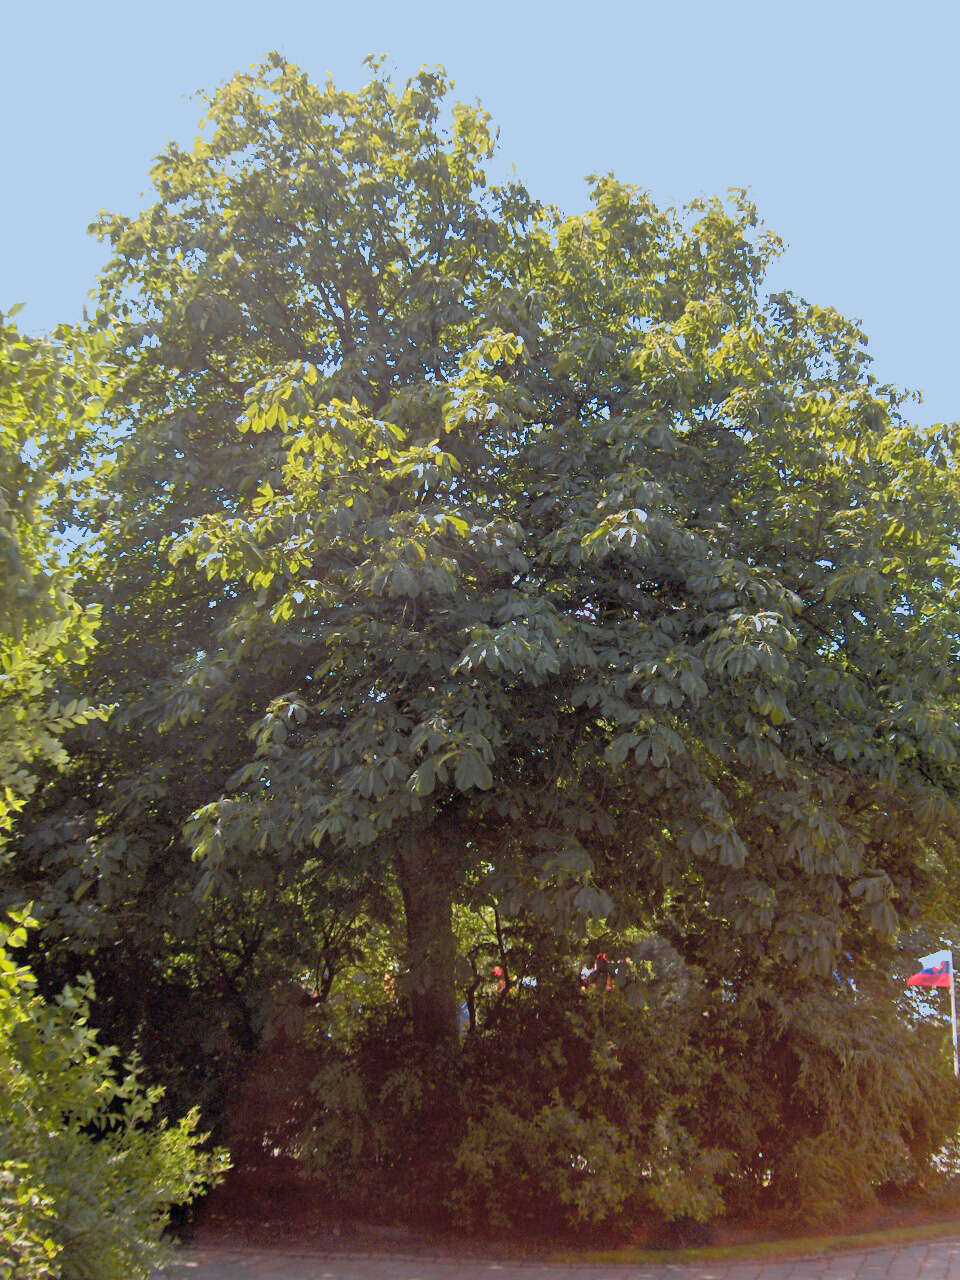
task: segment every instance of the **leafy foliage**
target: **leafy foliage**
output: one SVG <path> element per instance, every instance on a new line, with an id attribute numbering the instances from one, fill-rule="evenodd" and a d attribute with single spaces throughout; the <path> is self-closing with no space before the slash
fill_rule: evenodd
<path id="1" fill-rule="evenodd" d="M 31 766 L 40 763 L 60 768 L 67 760 L 61 740 L 68 731 L 104 713 L 82 697 L 59 700 L 49 698 L 54 674 L 63 679 L 90 647 L 97 609 L 82 610 L 69 595 L 69 577 L 51 549 L 50 534 L 54 521 L 52 501 L 70 455 L 76 453 L 84 438 L 83 379 L 66 365 L 63 351 L 53 342 L 41 342 L 19 335 L 10 317 L 0 314 L 0 618 L 0 672 L 0 849 L 5 841 L 14 817 L 37 783 Z"/>
<path id="2" fill-rule="evenodd" d="M 153 168 L 156 202 L 138 217 L 103 217 L 98 230 L 113 246 L 93 335 L 112 335 L 100 357 L 108 451 L 72 515 L 91 537 L 78 563 L 80 598 L 103 617 L 84 692 L 118 709 L 105 727 L 88 726 L 71 774 L 44 790 L 21 825 L 9 895 L 38 898 L 55 973 L 90 961 L 113 1008 L 126 1040 L 149 1032 L 149 1008 L 119 1009 L 126 989 L 187 993 L 198 1020 L 227 1039 L 221 1074 L 261 1040 L 276 994 L 322 968 L 318 1035 L 343 1030 L 349 1056 L 329 1061 L 312 1153 L 317 1168 L 366 1159 L 370 1193 L 403 1207 L 403 1179 L 426 1161 L 439 1188 L 459 1173 L 459 1210 L 522 1215 L 538 1182 L 567 1221 L 596 1220 L 646 1204 L 695 1218 L 742 1199 L 804 1192 L 821 1207 L 919 1169 L 956 1119 L 949 1107 L 918 1117 L 915 1086 L 938 1053 L 905 1014 L 882 1016 L 852 994 L 893 961 L 898 931 L 939 913 L 957 850 L 958 675 L 956 426 L 912 427 L 905 396 L 871 373 L 862 332 L 834 311 L 763 287 L 776 244 L 742 191 L 672 211 L 610 177 L 592 179 L 588 212 L 568 217 L 485 175 L 495 135 L 481 110 L 445 107 L 446 76 L 426 70 L 398 90 L 377 67 L 360 93 L 321 88 L 278 55 L 210 95 L 204 133 L 190 151 L 171 145 Z M 583 956 L 609 954 L 611 998 L 587 1006 L 575 980 Z M 689 992 L 684 1011 L 653 999 L 658 964 Z M 384 937 L 406 1028 L 383 1018 Z M 434 1050 L 461 1082 L 449 1101 L 430 1082 Z M 491 1079 L 498 1054 L 526 1081 L 515 1096 Z M 529 1006 L 551 1033 L 527 1040 Z M 719 1095 L 738 1132 L 710 1113 Z M 459 1002 L 471 1028 L 460 1050 Z"/>
<path id="3" fill-rule="evenodd" d="M 55 1215 L 48 1199 L 32 1185 L 29 1168 L 21 1161 L 4 1158 L 0 1170 L 0 1274 L 7 1280 L 50 1280 L 60 1274 L 56 1261 L 59 1249 L 50 1231 Z"/>
<path id="4" fill-rule="evenodd" d="M 603 963 L 582 988 L 571 959 L 541 946 L 536 983 L 484 993 L 482 1021 L 455 1056 L 418 1046 L 396 1015 L 368 1019 L 361 1040 L 347 1051 L 330 1046 L 314 1085 L 313 1114 L 292 1146 L 335 1198 L 348 1199 L 365 1211 L 435 1222 L 446 1214 L 476 1231 L 522 1228 L 534 1234 L 633 1229 L 639 1221 L 701 1220 L 761 1208 L 792 1219 L 822 1217 L 871 1199 L 877 1187 L 914 1187 L 930 1175 L 931 1159 L 960 1117 L 939 1032 L 897 1015 L 895 993 L 886 981 L 868 994 L 837 983 L 825 991 L 815 982 L 751 983 L 738 993 L 713 986 L 662 943 L 638 946 L 636 962 Z"/>
<path id="5" fill-rule="evenodd" d="M 202 724 L 249 730 L 252 748 L 217 796 L 193 808 L 187 834 L 212 891 L 258 861 L 383 857 L 401 829 L 441 833 L 461 870 L 489 857 L 505 877 L 566 875 L 568 905 L 582 916 L 632 910 L 611 896 L 619 870 L 656 861 L 659 892 L 702 885 L 702 900 L 796 966 L 829 974 L 849 928 L 894 935 L 905 821 L 922 848 L 947 848 L 941 799 L 952 788 L 955 494 L 947 479 L 953 431 L 917 432 L 898 416 L 902 399 L 867 373 L 861 335 L 834 313 L 758 290 L 772 241 L 751 231 L 756 217 L 746 201 L 698 206 L 688 224 L 607 178 L 596 183 L 591 214 L 555 220 L 514 189 L 490 194 L 497 218 L 473 198 L 490 141 L 483 119 L 461 110 L 448 145 L 434 133 L 443 82 L 425 75 L 397 98 L 377 79 L 358 97 L 317 90 L 280 61 L 213 96 L 213 140 L 163 158 L 155 175 L 163 202 L 138 222 L 110 225 L 119 253 L 107 287 L 132 294 L 122 412 L 136 400 L 139 424 L 110 470 L 101 531 L 116 569 L 111 590 L 152 592 L 138 605 L 199 613 L 204 629 L 184 626 L 138 713 L 163 726 Z M 180 432 L 149 497 L 143 483 L 144 449 L 158 457 Z M 232 300 L 231 319 L 195 320 L 202 299 L 212 315 Z M 213 447 L 218 463 L 201 479 L 201 456 Z"/>

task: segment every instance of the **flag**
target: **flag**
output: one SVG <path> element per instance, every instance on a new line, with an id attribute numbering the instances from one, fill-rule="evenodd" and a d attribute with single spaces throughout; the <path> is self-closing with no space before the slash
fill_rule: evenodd
<path id="1" fill-rule="evenodd" d="M 908 979 L 908 985 L 932 988 L 949 988 L 952 982 L 953 966 L 951 950 L 943 950 L 920 958 L 921 970 Z"/>

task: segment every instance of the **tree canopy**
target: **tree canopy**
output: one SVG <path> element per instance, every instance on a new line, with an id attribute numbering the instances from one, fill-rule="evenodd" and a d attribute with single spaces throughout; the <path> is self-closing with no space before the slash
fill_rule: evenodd
<path id="1" fill-rule="evenodd" d="M 875 1009 L 900 929 L 933 920 L 957 840 L 957 426 L 913 427 L 905 395 L 872 374 L 863 333 L 836 311 L 764 289 L 764 271 L 779 247 L 742 191 L 673 211 L 608 175 L 591 179 L 588 212 L 570 217 L 487 175 L 496 137 L 482 110 L 447 106 L 447 77 L 426 70 L 398 90 L 378 67 L 358 94 L 318 86 L 279 56 L 209 95 L 204 131 L 190 150 L 171 145 L 152 170 L 156 201 L 137 217 L 103 216 L 98 230 L 112 248 L 92 332 L 110 337 L 99 363 L 103 454 L 71 516 L 90 538 L 77 564 L 79 599 L 102 618 L 84 692 L 116 709 L 103 729 L 86 729 L 72 774 L 46 787 L 23 828 L 14 885 L 37 896 L 53 949 L 159 982 L 217 986 L 244 1012 L 248 1048 L 263 1028 L 265 991 L 310 969 L 327 974 L 322 1001 L 391 958 L 408 1066 L 437 1045 L 457 1063 L 464 1105 L 436 1113 L 463 1179 L 461 1208 L 499 1184 L 515 1141 L 563 1167 L 556 1203 L 571 1217 L 652 1197 L 664 1212 L 712 1213 L 746 1183 L 790 1197 L 803 1170 L 818 1170 L 825 1203 L 858 1173 L 874 1186 L 922 1165 L 952 1120 L 917 1115 L 915 1085 L 938 1053 L 926 1030 Z M 373 1091 L 369 1043 L 393 1044 L 368 989 L 353 1013 L 355 1057 L 327 1065 L 331 1099 L 353 1071 Z M 531 1079 L 521 1097 L 491 1099 L 492 1044 Z M 889 1103 L 836 1152 L 864 1080 Z M 316 1164 L 328 1168 L 343 1116 L 332 1103 L 314 1121 Z M 668 1041 L 689 1085 L 657 1094 L 655 1035 Z M 579 970 L 600 949 L 610 995 L 584 1003 Z M 710 1090 L 724 1088 L 737 1126 L 711 1115 Z M 612 1027 L 606 1068 L 596 1065 L 607 1017 Z"/>

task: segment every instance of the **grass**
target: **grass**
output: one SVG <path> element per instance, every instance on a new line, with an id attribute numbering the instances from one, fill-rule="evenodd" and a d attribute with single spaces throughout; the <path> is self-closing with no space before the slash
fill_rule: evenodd
<path id="1" fill-rule="evenodd" d="M 858 1234 L 839 1234 L 790 1238 L 744 1244 L 668 1250 L 654 1250 L 627 1246 L 609 1250 L 576 1252 L 552 1255 L 549 1260 L 555 1262 L 585 1262 L 602 1264 L 671 1263 L 706 1261 L 745 1261 L 795 1257 L 896 1246 L 953 1235 L 960 1235 L 960 1218 L 954 1217 L 920 1226 L 882 1229 Z"/>

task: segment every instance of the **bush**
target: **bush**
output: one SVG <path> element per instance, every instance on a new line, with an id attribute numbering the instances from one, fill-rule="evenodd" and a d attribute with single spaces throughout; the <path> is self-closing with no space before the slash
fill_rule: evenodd
<path id="1" fill-rule="evenodd" d="M 408 1023 L 393 1009 L 374 1015 L 348 1050 L 332 1051 L 312 1084 L 316 1107 L 294 1152 L 302 1157 L 306 1171 L 320 1180 L 332 1200 L 349 1203 L 353 1212 L 429 1225 L 440 1225 L 446 1214 L 445 1197 L 456 1151 L 464 1130 L 463 1077 L 459 1056 L 451 1046 L 425 1047 L 416 1040 Z"/>
<path id="2" fill-rule="evenodd" d="M 138 1280 L 168 1256 L 162 1238 L 170 1205 L 185 1203 L 218 1179 L 227 1166 L 224 1152 L 202 1153 L 204 1135 L 196 1134 L 197 1114 L 193 1112 L 171 1127 L 154 1116 L 161 1090 L 142 1086 L 134 1062 L 118 1070 L 115 1050 L 98 1044 L 96 1032 L 88 1026 L 89 980 L 67 988 L 49 1005 L 35 993 L 35 979 L 29 968 L 17 964 L 11 952 L 25 941 L 29 920 L 22 915 L 0 930 L 0 1280 L 38 1280 L 46 1276 L 72 1280 Z"/>
<path id="3" fill-rule="evenodd" d="M 937 1152 L 960 1125 L 960 1105 L 940 1025 L 929 1019 L 911 1022 L 897 1010 L 895 988 L 885 985 L 873 996 L 827 982 L 798 989 L 740 991 L 737 1002 L 718 1010 L 710 1035 L 733 1048 L 726 1088 L 717 1083 L 715 1111 L 704 1109 L 704 1131 L 711 1140 L 736 1146 L 738 1177 L 725 1192 L 729 1208 L 750 1210 L 760 1203 L 798 1220 L 824 1219 L 873 1202 L 881 1188 L 905 1190 L 935 1177 Z"/>
<path id="4" fill-rule="evenodd" d="M 319 1111 L 303 1144 L 312 1171 L 358 1211 L 450 1223 L 478 1232 L 519 1230 L 538 1235 L 602 1229 L 607 1236 L 645 1224 L 701 1224 L 719 1216 L 763 1211 L 816 1221 L 873 1200 L 881 1188 L 916 1186 L 932 1174 L 944 1134 L 957 1130 L 960 1111 L 938 1029 L 898 1016 L 891 991 L 875 1000 L 828 979 L 780 987 L 713 987 L 701 978 L 670 991 L 666 984 L 642 983 L 622 989 L 580 991 L 575 982 L 542 983 L 504 997 L 455 1054 L 426 1059 L 397 1019 L 371 1028 L 347 1051 L 332 1053 L 316 1084 Z"/>
<path id="5" fill-rule="evenodd" d="M 467 1125 L 457 1155 L 447 1203 L 456 1216 L 477 1228 L 523 1226 L 534 1231 L 629 1227 L 644 1217 L 709 1219 L 723 1210 L 719 1180 L 733 1153 L 704 1144 L 697 1133 L 698 1097 L 708 1090 L 716 1064 L 710 1052 L 693 1039 L 700 1001 L 634 1008 L 618 991 L 580 993 L 570 987 L 566 992 L 541 990 L 504 1003 L 492 1027 L 467 1050 L 472 1087 L 465 1090 Z"/>
<path id="6" fill-rule="evenodd" d="M 60 1274 L 57 1257 L 61 1249 L 50 1235 L 55 1218 L 50 1200 L 31 1185 L 30 1172 L 26 1165 L 19 1161 L 4 1159 L 0 1168 L 0 1277 L 4 1280 L 52 1280 Z"/>
<path id="7" fill-rule="evenodd" d="M 330 1058 L 314 1085 L 319 1107 L 302 1145 L 310 1169 L 336 1198 L 349 1198 L 355 1209 L 433 1223 L 453 1221 L 471 1230 L 572 1231 L 633 1221 L 637 1214 L 705 1219 L 723 1208 L 716 1180 L 728 1161 L 727 1153 L 699 1146 L 688 1126 L 706 1067 L 691 1051 L 690 1027 L 696 1009 L 637 1010 L 616 995 L 581 994 L 574 983 L 566 988 L 531 990 L 502 1003 L 480 1032 L 468 1035 L 460 1051 L 441 1049 L 425 1054 L 397 1017 L 370 1027 L 350 1051 Z"/>

